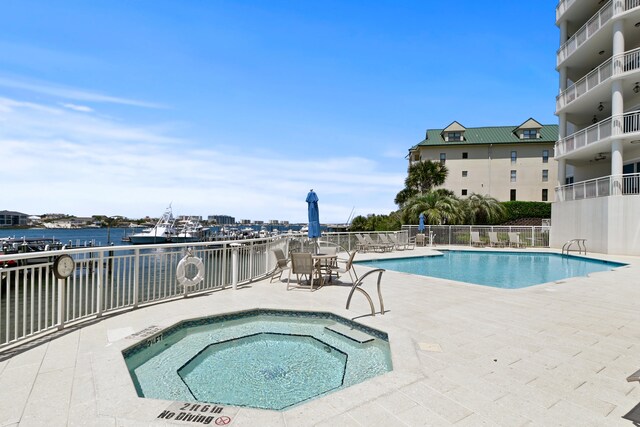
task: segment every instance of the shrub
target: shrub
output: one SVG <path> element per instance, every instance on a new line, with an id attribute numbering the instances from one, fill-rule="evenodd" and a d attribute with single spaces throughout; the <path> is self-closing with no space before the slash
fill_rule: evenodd
<path id="1" fill-rule="evenodd" d="M 543 202 L 510 201 L 501 203 L 505 206 L 507 212 L 505 221 L 509 221 L 524 218 L 551 218 L 551 203 Z"/>

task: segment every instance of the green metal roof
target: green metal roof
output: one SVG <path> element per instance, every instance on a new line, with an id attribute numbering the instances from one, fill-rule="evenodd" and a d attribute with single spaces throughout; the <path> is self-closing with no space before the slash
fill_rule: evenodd
<path id="1" fill-rule="evenodd" d="M 468 128 L 463 132 L 464 137 L 464 141 L 445 141 L 443 137 L 443 129 L 429 129 L 425 139 L 412 148 L 417 148 L 421 146 L 454 145 L 489 144 L 520 144 L 556 142 L 558 138 L 558 125 L 542 125 L 540 132 L 540 138 L 536 139 L 520 139 L 515 132 L 519 127 L 518 125 L 510 126 Z"/>

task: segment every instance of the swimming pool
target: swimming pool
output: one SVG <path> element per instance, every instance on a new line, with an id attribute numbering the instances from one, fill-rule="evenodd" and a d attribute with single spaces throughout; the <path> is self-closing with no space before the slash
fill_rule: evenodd
<path id="1" fill-rule="evenodd" d="M 282 410 L 300 403 L 361 382 L 392 370 L 387 334 L 330 313 L 320 312 L 297 312 L 261 309 L 185 321 L 122 352 L 139 397 L 191 401 L 278 410 Z"/>
<path id="2" fill-rule="evenodd" d="M 590 273 L 610 270 L 627 264 L 549 253 L 497 252 L 491 251 L 441 251 L 443 255 L 393 259 L 358 261 L 356 264 L 419 275 L 428 276 L 487 286 L 509 289 L 516 289 L 578 276 L 586 276 Z"/>

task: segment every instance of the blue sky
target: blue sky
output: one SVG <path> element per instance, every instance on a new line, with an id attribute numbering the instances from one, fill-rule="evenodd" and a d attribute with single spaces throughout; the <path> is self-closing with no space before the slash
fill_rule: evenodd
<path id="1" fill-rule="evenodd" d="M 33 214 L 56 212 L 83 215 L 159 216 L 170 202 L 176 214 L 193 215 L 228 214 L 240 219 L 306 221 L 305 196 L 311 187 L 318 193 L 322 222 L 345 222 L 354 207 L 356 215 L 385 214 L 396 209 L 393 200 L 406 175 L 406 151 L 423 138 L 426 128 L 441 128 L 456 120 L 468 127 L 519 124 L 531 117 L 545 124 L 558 123 L 553 111 L 559 82 L 554 66 L 559 33 L 554 24 L 556 2 L 396 1 L 150 1 L 76 1 L 4 0 L 0 5 L 0 161 L 3 174 L 2 208 Z"/>

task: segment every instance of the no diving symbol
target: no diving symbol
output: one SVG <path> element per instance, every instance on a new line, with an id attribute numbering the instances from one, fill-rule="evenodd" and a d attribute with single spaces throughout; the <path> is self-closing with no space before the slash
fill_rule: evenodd
<path id="1" fill-rule="evenodd" d="M 231 418 L 227 416 L 220 416 L 215 420 L 215 424 L 218 425 L 226 425 L 230 423 L 231 422 Z"/>

